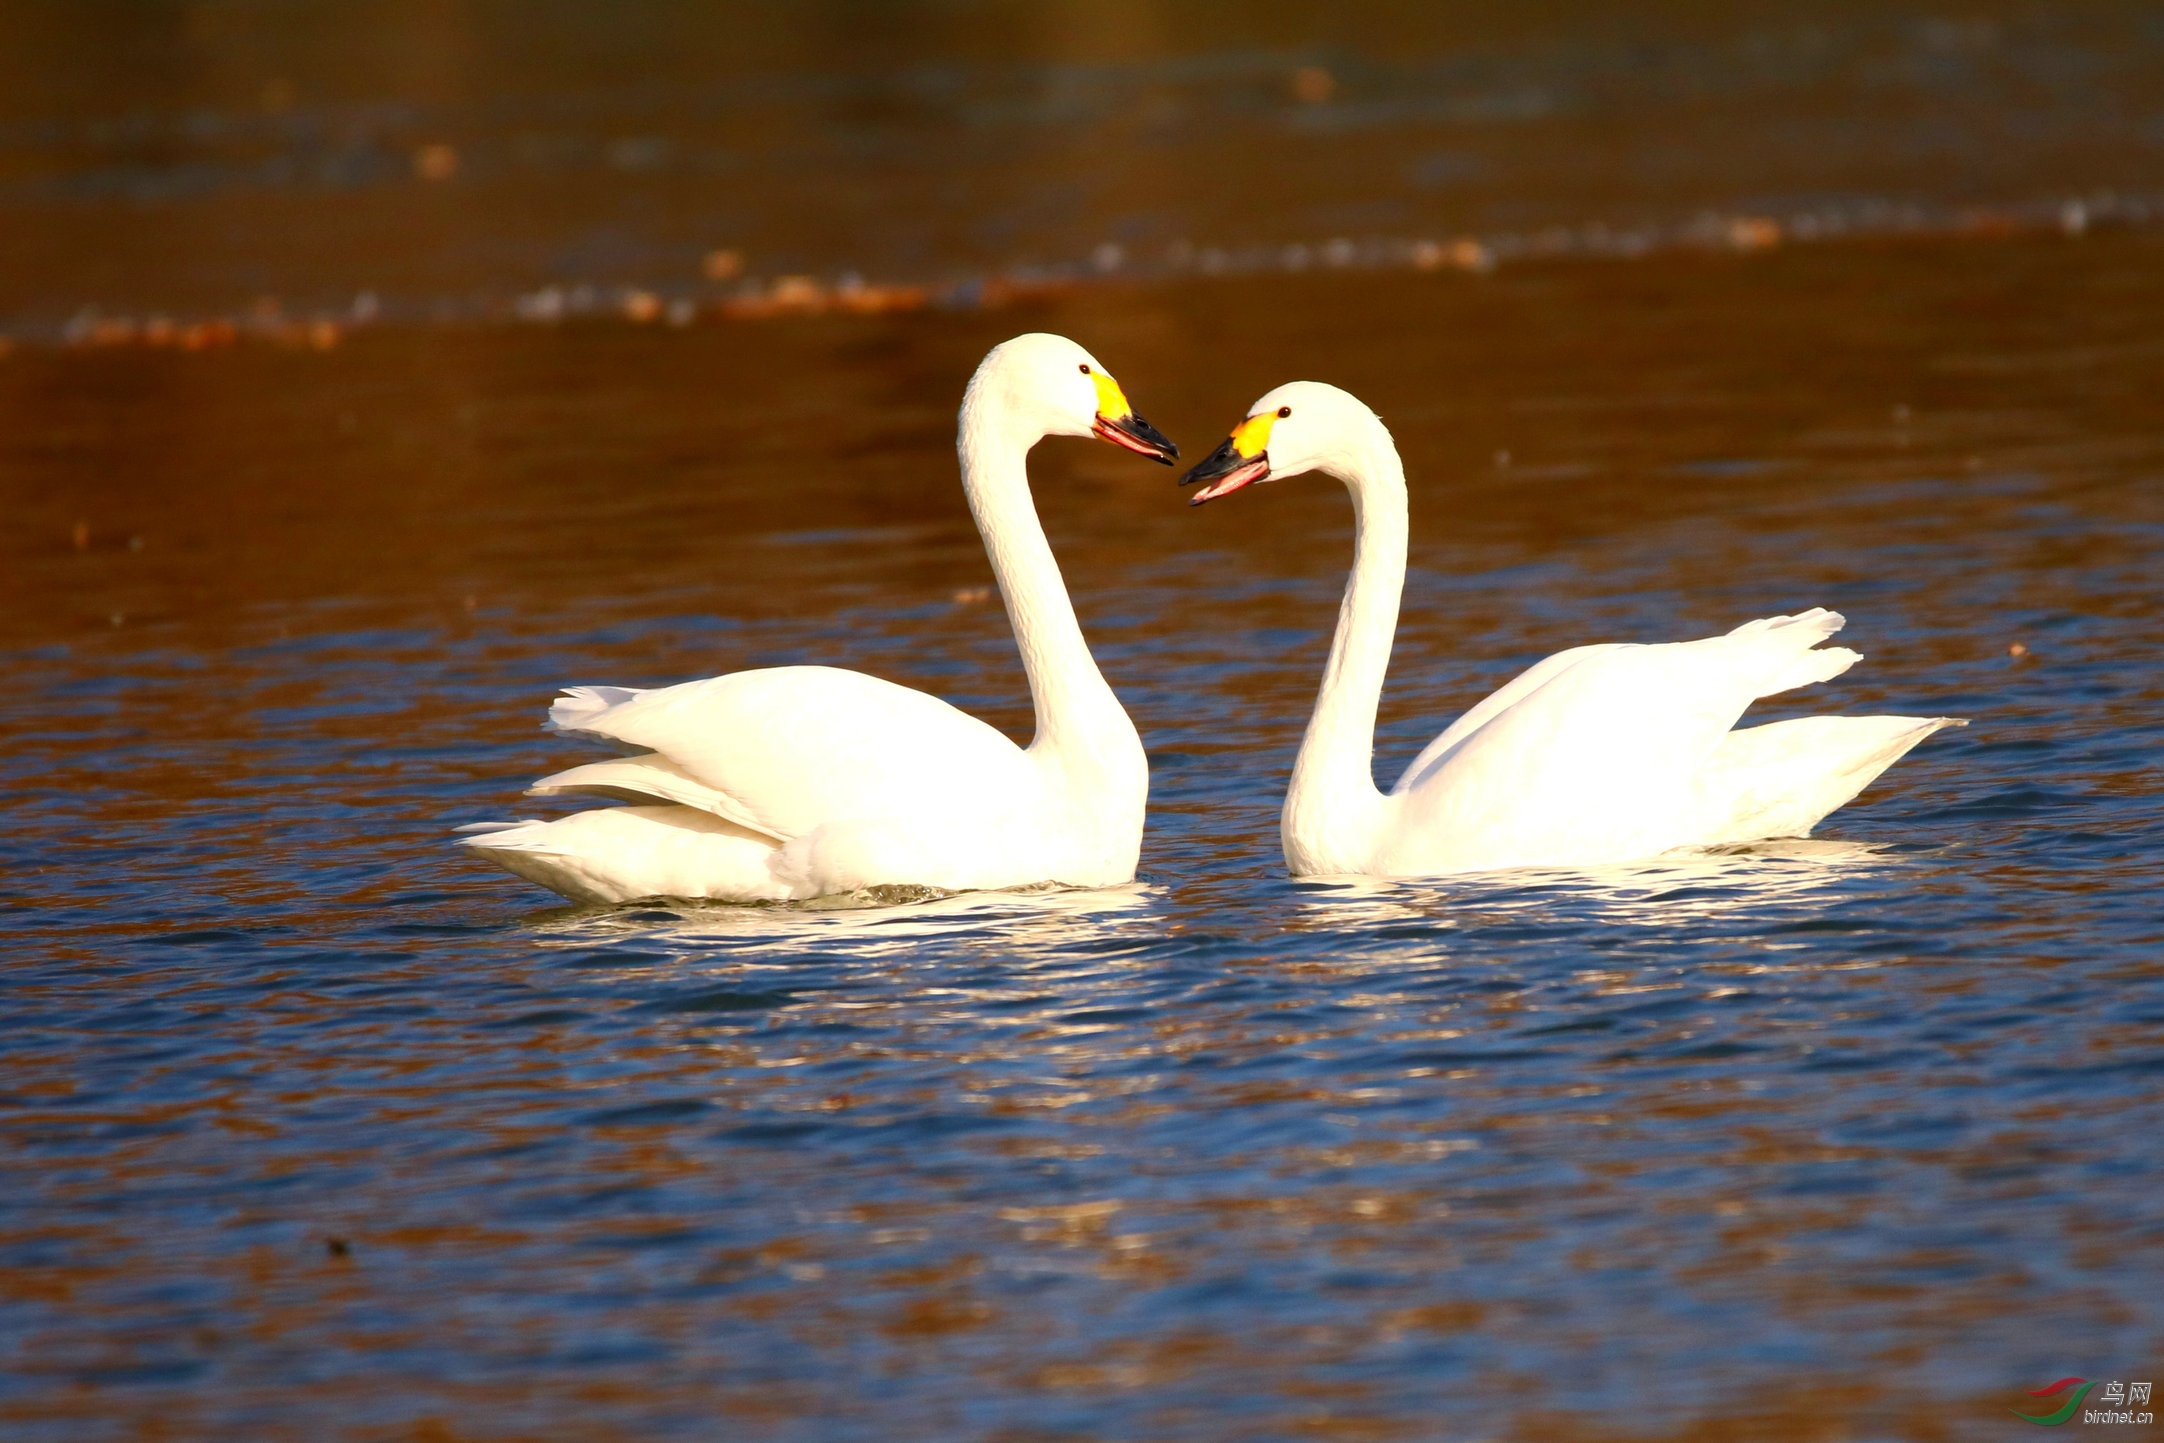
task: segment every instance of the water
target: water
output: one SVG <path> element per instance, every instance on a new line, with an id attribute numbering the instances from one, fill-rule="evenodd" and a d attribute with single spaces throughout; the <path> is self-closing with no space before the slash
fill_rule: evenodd
<path id="1" fill-rule="evenodd" d="M 0 56 L 0 336 L 172 335 L 212 318 L 247 328 L 629 310 L 653 316 L 771 298 L 774 281 L 913 286 L 949 303 L 974 304 L 988 291 L 1097 277 L 1402 264 L 1462 238 L 1504 257 L 1939 230 L 1970 233 L 2164 219 L 2164 23 L 2142 6 L 2074 0 L 2046 7 L 1986 0 L 1950 11 L 1904 3 L 1648 0 L 1635 6 L 1375 3 L 1324 8 L 1281 0 L 1094 0 L 1091 4 L 995 5 L 982 0 L 608 5 L 586 0 L 359 0 L 302 14 L 209 0 L 154 10 L 28 2 Z"/>
<path id="2" fill-rule="evenodd" d="M 5 936 L 0 998 L 0 1419 L 9 1438 L 1280 1439 L 2015 1438 L 2051 1379 L 2150 1379 L 2161 1351 L 2164 801 L 2160 801 L 2164 236 L 2136 227 L 1512 262 L 1495 271 L 1161 277 L 1081 287 L 1010 306 L 726 325 L 382 323 L 321 350 L 19 346 L 0 360 Z M 1861 666 L 1752 719 L 1832 711 L 1961 715 L 1806 842 L 1621 870 L 1353 887 L 1284 877 L 1275 816 L 1351 551 L 1342 490 L 1310 478 L 1188 510 L 1163 470 L 1082 440 L 1039 447 L 1035 489 L 1092 643 L 1153 757 L 1153 814 L 1135 887 L 872 907 L 571 909 L 447 845 L 457 823 L 549 809 L 518 789 L 584 754 L 537 729 L 559 683 L 657 684 L 735 668 L 815 659 L 930 688 L 1026 739 L 1026 693 L 953 472 L 952 408 L 986 347 L 1030 327 L 1075 335 L 1193 456 L 1272 384 L 1307 375 L 1354 389 L 1393 425 L 1413 476 L 1413 567 L 1377 753 L 1386 780 L 1460 709 L 1540 655 L 1583 641 L 1682 639 L 1816 603 L 1843 610 Z"/>

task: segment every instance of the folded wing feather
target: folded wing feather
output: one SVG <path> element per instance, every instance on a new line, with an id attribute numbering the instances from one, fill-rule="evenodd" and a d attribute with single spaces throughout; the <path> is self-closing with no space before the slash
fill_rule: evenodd
<path id="1" fill-rule="evenodd" d="M 544 777 L 528 788 L 528 795 L 589 795 L 640 804 L 671 803 L 695 808 L 781 842 L 790 839 L 767 829 L 734 797 L 697 780 L 660 753 L 649 753 L 585 764 Z"/>
<path id="2" fill-rule="evenodd" d="M 536 790 L 592 790 L 608 796 L 657 797 L 693 806 L 779 841 L 799 837 L 826 823 L 854 818 L 965 814 L 1029 805 L 1039 781 L 1024 752 L 996 729 L 933 696 L 859 673 L 836 668 L 801 666 L 748 671 L 646 691 L 587 686 L 570 691 L 552 708 L 551 723 L 561 730 L 644 753 L 621 761 L 590 764 L 544 780 Z"/>

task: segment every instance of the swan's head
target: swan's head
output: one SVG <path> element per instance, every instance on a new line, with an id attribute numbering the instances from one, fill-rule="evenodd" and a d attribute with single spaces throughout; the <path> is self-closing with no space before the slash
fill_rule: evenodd
<path id="1" fill-rule="evenodd" d="M 1196 506 L 1259 482 L 1319 470 L 1348 479 L 1382 426 L 1378 417 L 1358 399 L 1333 385 L 1301 380 L 1280 386 L 1258 400 L 1224 442 L 1182 478 L 1181 484 L 1208 483 L 1189 499 Z"/>
<path id="2" fill-rule="evenodd" d="M 1033 332 L 1002 342 L 987 355 L 970 382 L 964 410 L 993 405 L 1017 426 L 1029 427 L 1038 435 L 1093 436 L 1171 466 L 1179 449 L 1133 410 L 1117 381 L 1085 349 L 1065 337 Z"/>

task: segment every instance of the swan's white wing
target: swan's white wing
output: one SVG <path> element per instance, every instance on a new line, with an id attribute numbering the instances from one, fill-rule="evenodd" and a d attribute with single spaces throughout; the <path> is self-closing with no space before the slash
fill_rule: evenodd
<path id="1" fill-rule="evenodd" d="M 1469 709 L 1428 745 L 1405 770 L 1391 792 L 1402 793 L 1413 787 L 1461 742 L 1498 713 L 1533 692 L 1561 672 L 1601 654 L 1619 649 L 1620 644 L 1598 644 L 1569 649 L 1545 658 Z"/>
<path id="2" fill-rule="evenodd" d="M 1789 720 L 1727 732 L 1701 772 L 1699 786 L 1703 823 L 1696 844 L 1709 845 L 1806 836 L 1822 818 L 1844 805 L 1916 744 L 1944 727 L 1966 725 L 1965 721 L 1949 718 L 1819 716 Z"/>
<path id="3" fill-rule="evenodd" d="M 1733 680 L 1758 687 L 1744 702 L 1836 677 L 1861 658 L 1858 653 L 1844 648 L 1810 649 L 1845 624 L 1841 615 L 1820 608 L 1799 615 L 1765 618 L 1746 623 L 1722 637 L 1695 643 L 1669 644 L 1724 648 L 1733 656 Z M 1391 791 L 1398 795 L 1418 786 L 1443 763 L 1456 748 L 1495 717 L 1563 674 L 1617 652 L 1662 650 L 1618 644 L 1597 644 L 1564 650 L 1542 660 L 1464 713 L 1413 760 Z M 1638 666 L 1660 658 L 1641 658 Z"/>
<path id="4" fill-rule="evenodd" d="M 657 754 L 659 759 L 596 764 L 611 775 L 591 778 L 605 795 L 655 795 L 693 805 L 777 840 L 795 839 L 826 823 L 857 818 L 927 816 L 1029 805 L 1038 781 L 1025 753 L 994 728 L 933 696 L 862 674 L 835 668 L 799 666 L 748 671 L 659 689 L 573 688 L 552 708 L 551 722 L 565 732 Z M 548 781 L 578 790 L 577 770 Z"/>
<path id="5" fill-rule="evenodd" d="M 1837 677 L 1861 660 L 1861 654 L 1846 648 L 1816 646 L 1846 625 L 1844 616 L 1820 607 L 1804 613 L 1755 620 L 1739 626 L 1719 640 L 1734 644 L 1750 661 L 1745 665 L 1773 665 L 1773 670 L 1752 684 L 1758 686 L 1753 698 L 1770 696 Z"/>
<path id="6" fill-rule="evenodd" d="M 1854 655 L 1810 651 L 1843 623 L 1836 613 L 1817 610 L 1748 624 L 1726 635 L 1687 643 L 1585 647 L 1547 659 L 1490 698 L 1424 752 L 1391 796 L 1396 808 L 1384 850 L 1387 869 L 1402 874 L 1529 862 L 1584 862 L 1653 854 L 1684 842 L 1695 818 L 1695 778 L 1752 699 L 1844 669 Z"/>

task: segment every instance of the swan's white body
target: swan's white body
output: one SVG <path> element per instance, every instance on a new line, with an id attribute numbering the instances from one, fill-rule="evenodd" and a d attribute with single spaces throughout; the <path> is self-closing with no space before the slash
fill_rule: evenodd
<path id="1" fill-rule="evenodd" d="M 1746 623 L 1725 635 L 1682 643 L 1578 646 L 1541 661 L 1464 714 L 1417 757 L 1387 794 L 1371 778 L 1374 723 L 1397 621 L 1406 564 L 1407 496 L 1401 461 L 1382 421 L 1354 398 L 1333 387 L 1302 381 L 1260 399 L 1247 422 L 1190 479 L 1213 479 L 1201 501 L 1270 477 L 1320 469 L 1341 479 L 1352 495 L 1357 523 L 1356 555 L 1318 700 L 1296 761 L 1280 825 L 1285 858 L 1294 875 L 1424 876 L 1525 866 L 1582 867 L 1643 859 L 1674 849 L 1803 836 L 1926 736 L 1958 720 L 1908 717 L 1813 717 L 1733 730 L 1752 701 L 1839 675 L 1860 658 L 1853 650 L 1817 647 L 1844 624 L 1841 615 L 1821 609 Z"/>
<path id="2" fill-rule="evenodd" d="M 1010 615 L 1035 703 L 1038 731 L 1026 751 L 992 727 L 933 696 L 851 671 L 809 665 L 749 671 L 652 690 L 571 687 L 549 713 L 555 729 L 632 752 L 544 777 L 533 794 L 603 796 L 635 803 L 545 821 L 479 825 L 464 843 L 513 872 L 580 902 L 617 902 L 652 896 L 776 902 L 901 884 L 955 891 L 1041 883 L 1099 887 L 1133 879 L 1148 787 L 1146 762 L 1137 732 L 1091 658 L 1029 494 L 1025 455 L 1046 434 L 1091 434 L 1121 420 L 1160 441 L 1138 417 L 1102 414 L 1125 400 L 1084 350 L 1059 336 L 1021 336 L 994 349 L 972 379 L 961 413 L 958 443 L 964 487 Z"/>

